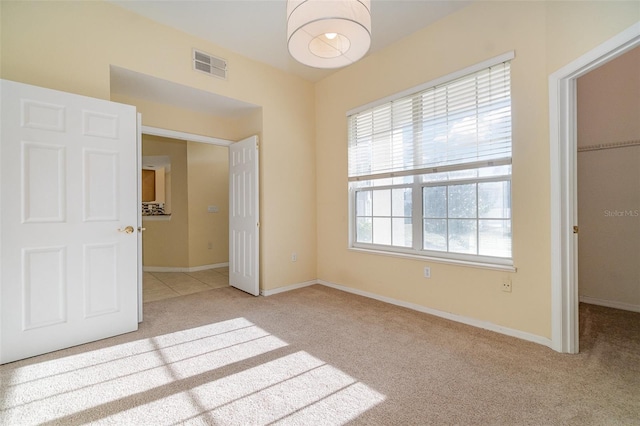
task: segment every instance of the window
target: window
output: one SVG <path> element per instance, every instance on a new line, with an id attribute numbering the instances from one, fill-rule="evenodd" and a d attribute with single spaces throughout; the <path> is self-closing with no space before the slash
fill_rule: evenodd
<path id="1" fill-rule="evenodd" d="M 511 265 L 511 125 L 510 54 L 464 71 L 443 81 L 436 82 L 350 113 L 348 122 L 351 247 L 501 265 Z"/>

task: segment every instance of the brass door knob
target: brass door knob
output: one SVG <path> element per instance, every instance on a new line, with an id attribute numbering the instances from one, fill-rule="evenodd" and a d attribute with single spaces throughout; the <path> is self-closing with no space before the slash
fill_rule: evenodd
<path id="1" fill-rule="evenodd" d="M 132 234 L 134 232 L 134 228 L 132 226 L 128 226 L 123 229 L 121 228 L 118 229 L 119 232 L 123 232 L 128 234 Z"/>

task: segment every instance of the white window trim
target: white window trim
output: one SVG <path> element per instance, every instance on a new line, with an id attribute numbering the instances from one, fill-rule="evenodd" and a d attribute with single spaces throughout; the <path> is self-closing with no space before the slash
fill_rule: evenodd
<path id="1" fill-rule="evenodd" d="M 513 272 L 517 271 L 514 262 L 513 251 L 511 258 L 502 258 L 477 255 L 469 255 L 447 252 L 438 253 L 437 257 L 431 256 L 429 251 L 418 251 L 412 248 L 405 249 L 401 247 L 378 245 L 367 243 L 356 243 L 355 197 L 351 188 L 348 190 L 348 250 L 356 252 L 393 257 L 415 259 L 423 261 L 494 270 Z M 499 64 L 515 59 L 515 51 L 510 51 L 465 68 L 394 94 L 371 102 L 352 109 L 346 112 L 347 117 L 414 94 Z M 350 180 L 362 180 L 368 177 L 363 176 Z M 412 186 L 416 184 L 408 184 Z"/>
<path id="2" fill-rule="evenodd" d="M 395 257 L 422 261 L 432 263 L 450 264 L 452 265 L 477 268 L 510 272 L 517 272 L 517 268 L 513 264 L 507 263 L 503 264 L 499 263 L 491 263 L 480 261 L 474 261 L 444 257 L 435 257 L 424 255 L 405 253 L 398 251 L 386 251 L 382 249 L 374 249 L 355 246 L 349 246 L 348 250 L 355 252 L 377 255 L 388 257 Z"/>

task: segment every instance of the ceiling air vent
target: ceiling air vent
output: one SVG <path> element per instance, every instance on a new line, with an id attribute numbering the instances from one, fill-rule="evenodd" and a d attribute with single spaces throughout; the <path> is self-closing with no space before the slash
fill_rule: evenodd
<path id="1" fill-rule="evenodd" d="M 194 49 L 193 52 L 193 66 L 195 70 L 203 72 L 210 75 L 225 79 L 227 78 L 227 61 L 225 60 Z"/>

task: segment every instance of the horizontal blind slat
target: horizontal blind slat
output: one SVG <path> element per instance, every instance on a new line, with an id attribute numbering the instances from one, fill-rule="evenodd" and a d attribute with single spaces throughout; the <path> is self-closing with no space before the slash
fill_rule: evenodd
<path id="1" fill-rule="evenodd" d="M 505 62 L 447 83 L 424 90 L 418 93 L 377 106 L 369 110 L 359 112 L 348 117 L 349 159 L 349 178 L 401 172 L 410 174 L 420 169 L 468 164 L 511 156 L 511 112 L 510 89 L 510 63 Z"/>

